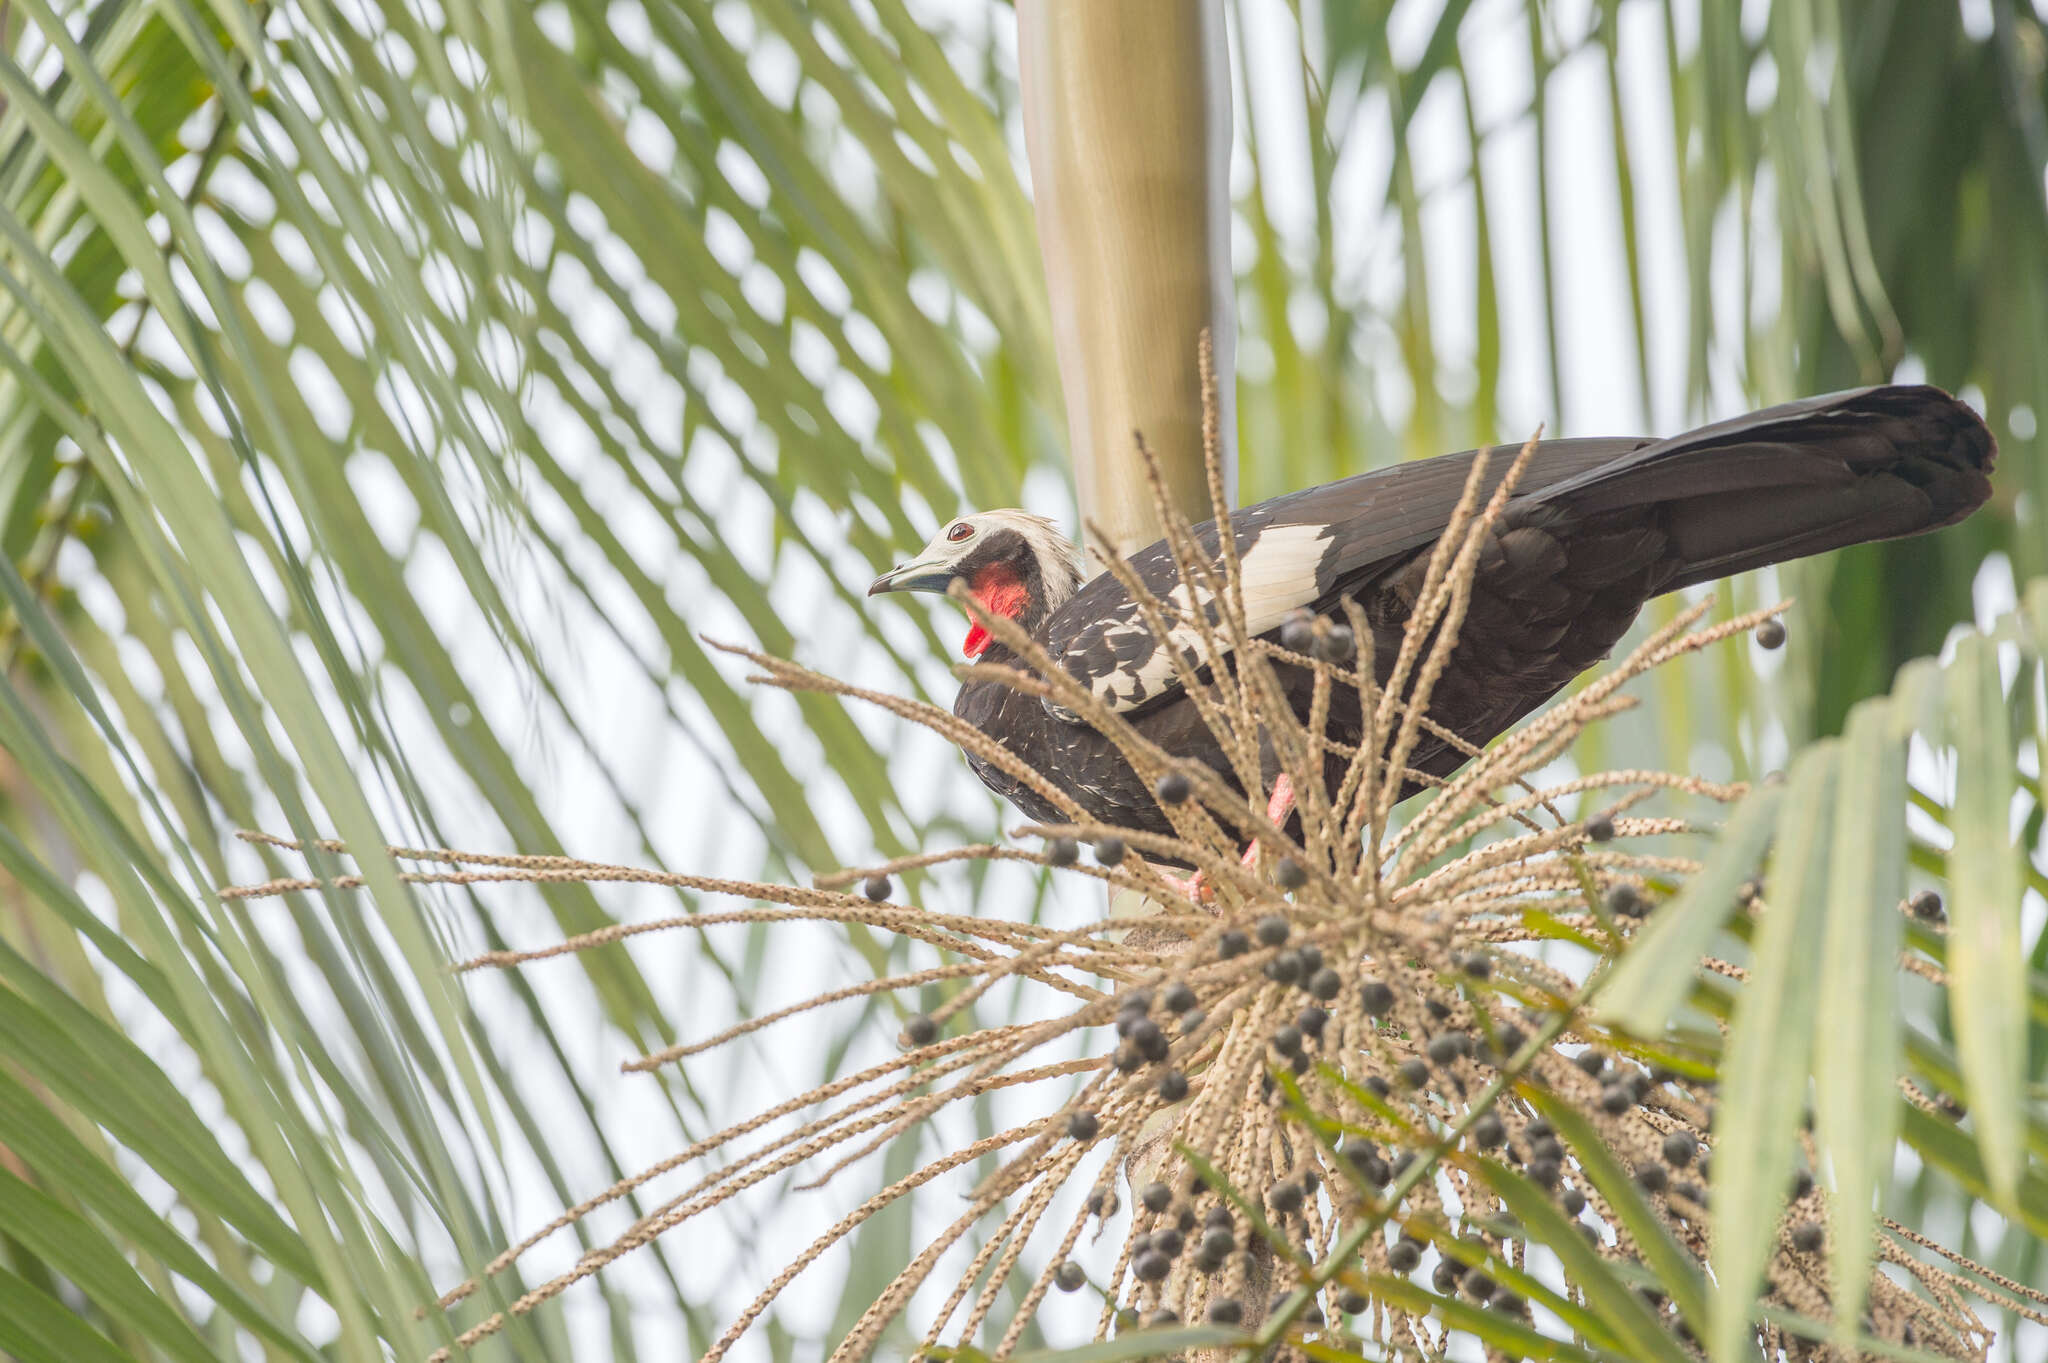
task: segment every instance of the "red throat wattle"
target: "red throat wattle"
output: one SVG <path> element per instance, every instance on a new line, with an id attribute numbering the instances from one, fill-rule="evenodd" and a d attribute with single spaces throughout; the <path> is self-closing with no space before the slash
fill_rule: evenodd
<path id="1" fill-rule="evenodd" d="M 1014 619 L 1022 612 L 1029 600 L 1029 590 L 1008 563 L 994 563 L 980 570 L 971 582 L 970 593 L 976 602 L 989 614 Z M 970 659 L 979 658 L 993 639 L 979 621 L 975 620 L 962 646 L 963 654 Z"/>

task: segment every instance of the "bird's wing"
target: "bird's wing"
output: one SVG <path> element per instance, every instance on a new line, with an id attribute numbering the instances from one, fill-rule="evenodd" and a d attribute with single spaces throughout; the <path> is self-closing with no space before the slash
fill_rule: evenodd
<path id="1" fill-rule="evenodd" d="M 1475 454 L 1468 452 L 1382 469 L 1270 500 L 1232 514 L 1248 632 L 1255 636 L 1275 631 L 1297 610 L 1335 610 L 1337 599 L 1441 536 L 1464 489 Z M 1140 608 L 1115 577 L 1105 572 L 1090 580 L 1049 619 L 1045 640 L 1050 654 L 1101 702 L 1117 713 L 1131 713 L 1154 706 L 1181 689 L 1172 654 L 1147 629 Z M 1199 607 L 1213 623 L 1219 611 L 1204 583 L 1196 582 L 1192 599 L 1163 540 L 1132 555 L 1129 566 L 1152 595 L 1169 607 L 1171 647 L 1198 669 L 1206 665 L 1199 631 L 1188 612 Z M 1526 496 L 1539 496 L 1548 488 L 1652 443 L 1641 438 L 1543 441 L 1520 485 Z M 1219 541 L 1213 521 L 1194 530 L 1205 555 L 1215 564 Z M 1488 490 L 1498 482 L 1514 451 L 1502 449 L 1490 463 Z M 1048 702 L 1048 708 L 1071 722 L 1078 717 Z M 1219 587 L 1224 577 L 1219 565 L 1213 575 Z"/>
<path id="2" fill-rule="evenodd" d="M 1596 590 L 1613 574 L 1641 573 L 1640 590 L 1652 594 L 1851 544 L 1919 533 L 1957 522 L 1987 498 L 1996 445 L 1978 415 L 1948 394 L 1927 386 L 1884 386 L 1802 399 L 1663 439 L 1583 439 L 1540 442 L 1520 482 L 1501 539 L 1493 591 L 1508 607 L 1543 591 Z M 1440 537 L 1464 489 L 1475 456 L 1468 452 L 1383 469 L 1263 502 L 1230 517 L 1243 569 L 1245 614 L 1254 635 L 1276 630 L 1296 608 L 1328 614 Z M 1183 622 L 1162 648 L 1119 582 L 1105 573 L 1086 584 L 1047 621 L 1045 643 L 1058 662 L 1112 710 L 1132 713 L 1178 692 L 1174 653 L 1201 660 L 1199 630 Z M 1604 521 L 1608 530 L 1653 529 L 1665 539 L 1655 569 L 1637 562 L 1648 542 L 1595 535 L 1585 565 L 1550 556 L 1573 581 L 1545 582 L 1542 562 L 1518 565 L 1511 527 L 1524 521 L 1531 530 L 1544 507 L 1566 508 L 1578 522 Z M 1163 541 L 1138 552 L 1129 563 L 1152 594 L 1181 608 L 1215 609 L 1200 593 L 1191 604 Z M 1490 493 L 1512 460 L 1504 447 L 1489 464 L 1485 491 Z M 1195 529 L 1205 553 L 1213 557 L 1218 543 L 1213 523 Z M 1544 537 L 1526 534 L 1520 547 L 1534 552 Z"/>

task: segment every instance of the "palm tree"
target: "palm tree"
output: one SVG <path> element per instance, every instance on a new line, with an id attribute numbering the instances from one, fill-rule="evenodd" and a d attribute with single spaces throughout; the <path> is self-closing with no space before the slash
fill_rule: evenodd
<path id="1" fill-rule="evenodd" d="M 1022 185 L 1017 20 L 1002 6 L 915 8 L 902 0 L 271 6 L 0 2 L 0 773 L 0 1037 L 0 1350 L 26 1359 L 421 1358 L 453 1343 L 457 1323 L 416 1309 L 560 1208 L 724 1122 L 744 1084 L 831 1078 L 896 1025 L 875 997 L 838 1008 L 805 1047 L 754 1039 L 664 1078 L 616 1075 L 613 1062 L 913 960 L 909 943 L 855 927 L 795 963 L 761 924 L 661 954 L 610 946 L 547 969 L 457 987 L 448 960 L 675 911 L 666 891 L 417 892 L 369 857 L 364 890 L 223 901 L 218 887 L 285 874 L 288 861 L 232 831 L 606 857 L 661 868 L 781 878 L 990 834 L 999 814 L 949 759 L 818 695 L 761 694 L 698 636 L 738 637 L 923 695 L 946 688 L 932 620 L 864 606 L 855 584 L 962 505 L 1057 504 L 1064 493 L 1060 343 Z M 1723 1134 L 1759 1156 L 1720 1196 L 1744 1218 L 1723 1278 L 1750 1276 L 1812 1071 L 1820 1138 L 1849 1187 L 1884 1186 L 1895 1221 L 1969 1227 L 1954 1247 L 2021 1284 L 2041 1279 L 2037 1041 L 2048 941 L 2009 912 L 2048 887 L 2020 849 L 2039 846 L 2048 438 L 2048 33 L 2038 6 L 1840 3 L 1364 6 L 1242 4 L 1220 10 L 1236 53 L 1236 433 L 1247 499 L 1417 453 L 1625 423 L 1665 428 L 1746 403 L 1915 372 L 1977 399 L 2003 442 L 1998 504 L 1957 533 L 1796 570 L 1790 647 L 1761 672 L 1727 648 L 1670 667 L 1579 761 L 1740 777 L 1789 770 L 1691 882 L 1707 913 L 1667 916 L 1615 972 L 1609 1016 L 1648 1031 L 1690 1004 L 1730 1014 Z M 698 1354 L 794 1235 L 789 1207 L 739 1206 L 732 1275 L 669 1243 L 475 1347 L 506 1359 Z M 814 1355 L 915 1249 L 911 1208 L 869 1222 L 842 1278 L 760 1326 L 776 1356 Z M 1763 845 L 1777 877 L 1847 888 L 1802 899 L 1743 986 L 1685 991 Z M 1873 899 L 1926 882 L 1948 885 L 1954 931 L 1855 934 Z M 997 872 L 928 886 L 934 906 L 1036 916 L 1048 882 Z M 1214 99 L 1214 46 L 1188 41 L 1147 56 Z M 1894 1101 L 1897 1075 L 1969 1100 L 1967 1127 Z M 1899 939 L 1933 954 L 1940 994 L 1904 991 L 1889 966 Z M 1985 624 L 1940 665 L 1931 656 L 1976 603 Z M 1767 599 L 1766 583 L 1731 583 L 1723 618 Z M 531 1282 L 518 1267 L 483 1289 L 503 1309 Z M 1080 453 L 1128 480 L 1129 456 L 1074 438 Z"/>

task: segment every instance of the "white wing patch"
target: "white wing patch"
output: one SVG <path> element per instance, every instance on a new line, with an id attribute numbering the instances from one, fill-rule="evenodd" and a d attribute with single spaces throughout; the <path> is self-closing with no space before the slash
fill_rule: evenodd
<path id="1" fill-rule="evenodd" d="M 1083 656 L 1076 659 L 1070 649 L 1068 662 L 1100 702 L 1115 712 L 1128 711 L 1154 701 L 1180 684 L 1171 654 L 1151 637 L 1134 605 L 1127 602 L 1109 619 L 1075 639 Z M 1255 636 L 1280 626 L 1291 613 L 1317 597 L 1317 569 L 1328 547 L 1329 527 L 1313 524 L 1266 526 L 1240 560 L 1247 630 Z M 1197 583 L 1191 600 L 1188 585 L 1181 582 L 1164 599 L 1186 618 L 1198 610 L 1213 620 L 1218 615 L 1213 594 Z M 1194 667 L 1205 662 L 1199 629 L 1184 623 L 1170 630 L 1170 647 Z M 1064 721 L 1078 722 L 1078 717 L 1048 702 L 1047 708 Z"/>
<path id="2" fill-rule="evenodd" d="M 1255 636 L 1280 626 L 1293 611 L 1309 604 L 1317 596 L 1317 569 L 1326 551 L 1331 527 L 1320 525 L 1285 525 L 1267 528 L 1242 559 L 1243 600 L 1248 632 Z"/>

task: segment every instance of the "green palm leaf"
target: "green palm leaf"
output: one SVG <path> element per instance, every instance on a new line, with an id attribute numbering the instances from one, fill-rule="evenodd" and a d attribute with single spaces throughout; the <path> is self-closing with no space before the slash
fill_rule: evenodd
<path id="1" fill-rule="evenodd" d="M 626 1080 L 611 1065 L 773 994 L 780 962 L 762 937 L 661 959 L 615 947 L 472 993 L 445 975 L 451 957 L 668 911 L 562 884 L 514 902 L 407 891 L 378 856 L 316 863 L 369 877 L 367 899 L 307 894 L 258 910 L 212 892 L 282 868 L 232 830 L 603 854 L 683 870 L 724 856 L 793 876 L 998 827 L 994 806 L 944 761 L 825 697 L 763 698 L 701 642 L 706 632 L 853 666 L 889 690 L 943 689 L 933 623 L 860 598 L 860 583 L 962 506 L 1061 500 L 1059 364 L 1020 162 L 1011 9 L 843 3 L 263 6 L 9 0 L 0 7 L 0 875 L 0 1155 L 0 1348 L 27 1358 L 422 1357 L 525 1289 L 513 1274 L 449 1325 L 415 1310 L 562 1207 L 646 1162 L 610 1104 L 626 1084 L 662 1083 L 646 1108 L 678 1145 L 722 1113 L 733 1074 Z M 2010 643 L 2037 669 L 2048 604 L 1894 685 L 1900 663 L 1936 651 L 1995 553 L 2023 583 L 2048 571 L 2048 217 L 2040 18 L 2002 3 L 1984 34 L 1957 7 L 1778 0 L 1759 30 L 1710 5 L 1695 38 L 1660 0 L 1610 0 L 1577 18 L 1525 5 L 1496 51 L 1462 3 L 1429 15 L 1304 0 L 1287 16 L 1231 7 L 1235 40 L 1287 58 L 1239 61 L 1239 442 L 1248 497 L 1533 428 L 1592 434 L 1580 375 L 1619 352 L 1614 388 L 1662 428 L 1739 402 L 1885 378 L 1902 362 L 1978 396 L 2004 444 L 1996 505 L 1955 533 L 1794 571 L 1793 645 L 1761 680 L 1735 654 L 1679 667 L 1609 744 L 1718 776 L 1765 770 L 1818 734 L 1844 733 L 1827 892 L 1798 911 L 1826 998 L 1860 1000 L 1855 1030 L 1815 1036 L 1819 1124 L 1851 1203 L 1833 1237 L 1849 1264 L 1869 1251 L 1866 1187 L 1906 1222 L 1987 1202 L 2033 1226 L 2041 1207 L 2026 1017 L 2048 1016 L 2008 902 L 2042 880 L 1996 815 L 2041 800 L 2038 773 L 1996 759 L 2048 734 L 1994 654 Z M 1793 811 L 1768 790 L 1741 806 L 1705 870 L 1616 971 L 1605 1004 L 1638 1031 L 1700 1003 L 1690 969 Z M 643 1318 L 703 1348 L 730 1294 L 664 1258 L 630 1288 L 600 1276 L 593 1315 L 523 1314 L 482 1356 L 631 1358 Z M 1965 985 L 1949 1027 L 1892 976 L 1893 932 L 1854 933 L 1893 891 L 1899 860 L 1950 878 L 1956 936 L 1905 935 Z M 1589 348 L 1574 293 L 1577 211 L 1610 216 L 1622 341 Z M 1910 798 L 1897 750 L 1906 726 L 1956 748 L 1955 800 L 1917 796 L 1953 839 L 1894 843 Z M 857 932 L 810 948 L 837 979 L 878 974 L 901 950 Z M 1965 1129 L 1888 1097 L 1900 1070 L 1970 1099 Z M 836 1072 L 879 1028 L 849 1010 L 804 1060 Z M 1894 1128 L 1937 1172 L 1886 1190 Z M 1038 913 L 1041 884 L 993 880 L 1004 913 Z M 795 1355 L 820 1326 L 775 1319 Z M 1841 850 L 1866 838 L 1885 858 L 1850 868 Z"/>

